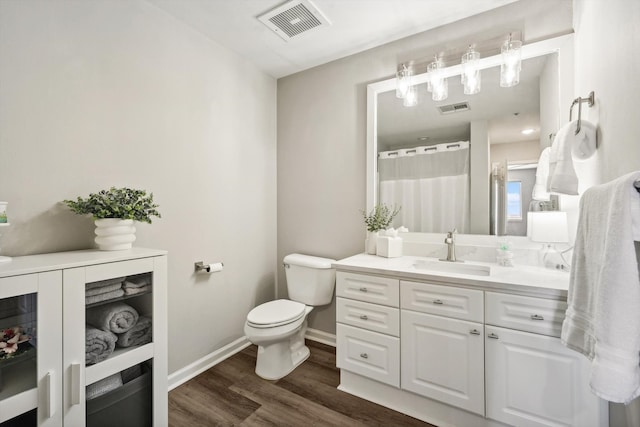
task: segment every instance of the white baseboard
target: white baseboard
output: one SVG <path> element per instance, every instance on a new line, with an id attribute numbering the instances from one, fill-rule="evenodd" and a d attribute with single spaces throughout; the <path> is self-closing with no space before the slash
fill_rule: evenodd
<path id="1" fill-rule="evenodd" d="M 314 341 L 319 342 L 331 346 L 336 347 L 336 335 L 325 332 L 317 329 L 307 328 L 306 335 L 305 333 L 305 338 Z"/>
<path id="2" fill-rule="evenodd" d="M 177 387 L 237 353 L 252 344 L 244 336 L 209 354 L 179 370 L 169 375 L 168 379 L 169 391 Z M 314 341 L 335 347 L 336 345 L 336 335 L 319 330 L 308 328 L 306 332 L 305 338 Z"/>
<path id="3" fill-rule="evenodd" d="M 239 352 L 251 344 L 244 336 L 209 354 L 179 370 L 169 375 L 168 379 L 169 391 L 184 383 L 210 368 Z"/>

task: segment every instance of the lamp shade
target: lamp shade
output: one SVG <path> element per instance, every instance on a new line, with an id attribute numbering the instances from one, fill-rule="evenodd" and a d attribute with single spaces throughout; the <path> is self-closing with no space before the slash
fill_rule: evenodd
<path id="1" fill-rule="evenodd" d="M 566 212 L 554 211 L 542 211 L 540 212 L 528 212 L 528 234 L 531 241 L 546 243 L 568 243 L 568 235 L 567 216 Z"/>

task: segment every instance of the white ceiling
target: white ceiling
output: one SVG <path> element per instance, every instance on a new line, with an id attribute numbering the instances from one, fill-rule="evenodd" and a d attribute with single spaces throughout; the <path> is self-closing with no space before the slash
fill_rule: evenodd
<path id="1" fill-rule="evenodd" d="M 333 25 L 329 27 L 320 27 L 295 37 L 287 42 L 274 33 L 258 20 L 258 16 L 284 3 L 282 0 L 147 0 L 200 32 L 212 40 L 236 52 L 254 63 L 265 72 L 277 78 L 285 76 L 443 25 L 511 3 L 518 0 L 311 0 Z"/>

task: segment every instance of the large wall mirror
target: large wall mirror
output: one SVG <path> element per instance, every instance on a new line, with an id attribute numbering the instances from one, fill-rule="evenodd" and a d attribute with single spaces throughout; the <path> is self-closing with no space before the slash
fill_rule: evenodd
<path id="1" fill-rule="evenodd" d="M 448 78 L 449 95 L 445 101 L 433 101 L 426 87 L 426 73 L 414 76 L 419 104 L 407 108 L 395 94 L 396 78 L 368 85 L 367 150 L 367 207 L 370 211 L 376 203 L 392 204 L 403 208 L 394 225 L 405 225 L 413 232 L 443 233 L 454 228 L 464 234 L 488 234 L 527 235 L 526 211 L 540 209 L 559 209 L 559 202 L 554 198 L 543 206 L 536 207 L 531 198 L 538 159 L 542 150 L 551 144 L 551 137 L 566 118 L 572 93 L 573 37 L 569 35 L 524 45 L 522 49 L 522 67 L 519 84 L 509 88 L 500 87 L 500 55 L 481 59 L 482 78 L 481 91 L 473 95 L 465 95 L 460 81 L 461 65 L 447 67 L 444 72 Z"/>

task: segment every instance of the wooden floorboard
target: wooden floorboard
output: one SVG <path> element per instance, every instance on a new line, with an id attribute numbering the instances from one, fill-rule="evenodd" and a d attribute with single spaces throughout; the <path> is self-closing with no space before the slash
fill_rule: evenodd
<path id="1" fill-rule="evenodd" d="M 310 358 L 283 379 L 268 382 L 254 373 L 257 347 L 250 346 L 173 390 L 169 394 L 169 427 L 234 426 L 252 427 L 275 426 L 281 427 L 316 426 L 411 426 L 434 427 L 429 424 L 351 395 L 338 390 L 339 372 L 335 365 L 335 348 L 312 341 L 307 341 L 311 353 Z"/>

